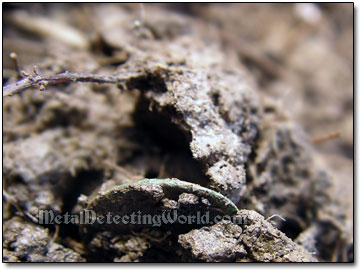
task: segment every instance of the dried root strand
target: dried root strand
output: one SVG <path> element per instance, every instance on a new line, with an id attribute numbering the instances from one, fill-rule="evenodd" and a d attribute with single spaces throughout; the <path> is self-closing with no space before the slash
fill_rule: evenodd
<path id="1" fill-rule="evenodd" d="M 40 90 L 44 90 L 47 85 L 51 85 L 64 83 L 75 82 L 83 82 L 102 83 L 106 83 L 115 84 L 123 82 L 124 78 L 117 76 L 112 76 L 91 74 L 77 73 L 65 71 L 65 72 L 54 75 L 46 76 L 41 76 L 38 71 L 36 67 L 34 67 L 34 75 L 30 75 L 24 72 L 22 74 L 24 78 L 13 84 L 7 85 L 3 87 L 3 97 L 7 97 L 20 92 L 28 88 L 35 86 L 40 88 Z"/>
<path id="2" fill-rule="evenodd" d="M 315 144 L 320 144 L 322 143 L 330 140 L 339 138 L 341 136 L 341 132 L 339 131 L 336 131 L 332 132 L 326 135 L 317 137 L 312 139 L 312 143 Z"/>

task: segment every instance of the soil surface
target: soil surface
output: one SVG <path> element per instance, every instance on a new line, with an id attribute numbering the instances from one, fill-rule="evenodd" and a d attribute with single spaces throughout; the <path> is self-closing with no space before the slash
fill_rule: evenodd
<path id="1" fill-rule="evenodd" d="M 10 87 L 19 80 L 74 72 L 112 78 L 113 83 L 83 83 L 73 77 L 70 81 L 54 80 L 3 98 L 3 262 L 334 262 L 349 262 L 353 259 L 353 4 L 347 4 L 102 4 L 98 3 L 16 4 L 5 3 L 3 9 L 3 83 Z M 85 223 L 75 219 L 85 213 L 94 213 L 98 216 L 148 217 L 147 222 L 129 223 L 124 219 L 119 223 Z M 61 222 L 44 222 L 43 212 L 62 218 Z M 210 222 L 198 219 L 207 216 Z"/>

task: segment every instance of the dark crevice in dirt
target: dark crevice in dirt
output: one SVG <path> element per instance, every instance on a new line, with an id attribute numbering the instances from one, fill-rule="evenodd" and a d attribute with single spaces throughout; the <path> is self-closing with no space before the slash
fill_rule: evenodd
<path id="1" fill-rule="evenodd" d="M 179 256 L 177 255 L 175 251 L 176 249 L 168 245 L 152 245 L 152 247 L 146 250 L 141 258 L 142 263 L 143 262 L 160 262 L 158 261 L 167 262 L 179 262 L 180 260 Z"/>
<path id="2" fill-rule="evenodd" d="M 250 248 L 246 245 L 244 244 L 243 246 L 247 253 L 248 259 L 250 259 L 250 261 L 258 263 L 256 262 L 258 262 L 254 256 L 252 255 L 253 253 Z M 244 225 L 242 229 L 245 230 Z"/>
<path id="3" fill-rule="evenodd" d="M 285 217 L 285 221 L 282 222 L 280 228 L 278 228 L 290 238 L 293 240 L 297 238 L 298 236 L 303 230 L 302 228 L 297 221 L 291 218 L 289 218 Z"/>
<path id="4" fill-rule="evenodd" d="M 93 51 L 96 55 L 101 57 L 100 62 L 101 64 L 105 65 L 109 64 L 111 66 L 118 66 L 125 63 L 128 59 L 128 54 L 120 48 L 115 47 L 105 41 L 103 37 L 99 34 L 92 42 L 90 48 L 91 46 L 91 51 Z"/>
<path id="5" fill-rule="evenodd" d="M 318 252 L 318 257 L 326 261 L 330 261 L 336 248 L 337 248 L 337 240 L 339 237 L 339 232 L 337 228 L 330 222 L 326 221 L 324 222 L 320 222 L 320 231 L 316 237 L 316 245 Z"/>
<path id="6" fill-rule="evenodd" d="M 155 109 L 152 111 L 149 110 L 150 102 L 143 97 L 140 97 L 133 116 L 136 127 L 141 138 L 138 139 L 138 142 L 142 142 L 151 141 L 150 145 L 158 147 L 160 151 L 158 155 L 166 157 L 170 155 L 175 158 L 168 162 L 168 164 L 176 166 L 171 170 L 175 173 L 169 176 L 206 186 L 209 182 L 209 178 L 204 173 L 201 166 L 197 161 L 193 159 L 189 146 L 191 135 L 189 134 L 185 134 L 172 120 L 170 116 L 176 114 L 173 112 L 167 112 L 165 111 L 159 112 Z M 152 178 L 159 175 L 159 172 L 150 169 L 145 177 Z M 187 175 L 188 168 L 192 168 L 192 175 Z M 172 160 L 178 160 L 177 164 L 173 164 Z"/>
<path id="7" fill-rule="evenodd" d="M 146 178 L 150 178 L 148 179 L 157 178 L 159 175 L 159 171 L 157 171 L 153 169 L 150 169 L 146 172 L 145 177 Z"/>
<path id="8" fill-rule="evenodd" d="M 62 213 L 64 214 L 66 213 L 71 214 L 74 207 L 77 203 L 78 198 L 81 194 L 88 195 L 100 184 L 103 179 L 103 171 L 90 170 L 92 171 L 85 171 L 79 172 L 77 176 L 70 182 L 68 184 L 66 191 L 63 195 L 62 201 L 64 202 L 62 209 Z M 59 237 L 69 237 L 79 241 L 82 239 L 79 233 L 79 228 L 76 224 L 68 223 L 70 224 L 61 223 L 59 226 Z"/>
<path id="9" fill-rule="evenodd" d="M 66 191 L 63 196 L 63 200 L 64 204 L 62 209 L 63 213 L 70 212 L 77 202 L 78 197 L 82 194 L 88 195 L 100 184 L 103 179 L 103 171 L 89 170 L 91 171 L 83 171 L 79 172 L 77 176 L 71 181 L 66 189 Z"/>
<path id="10" fill-rule="evenodd" d="M 128 89 L 132 90 L 133 89 L 137 89 L 142 91 L 143 92 L 149 91 L 165 93 L 168 90 L 164 81 L 161 77 L 156 75 L 152 73 L 148 73 L 141 76 L 137 76 L 136 78 L 132 78 L 127 81 L 126 84 Z"/>
<path id="11" fill-rule="evenodd" d="M 79 232 L 79 228 L 78 225 L 70 223 L 68 224 L 61 223 L 59 226 L 59 237 L 63 238 L 64 239 L 68 237 L 77 241 L 79 241 L 81 240 L 81 236 Z"/>
<path id="12" fill-rule="evenodd" d="M 4 188 L 5 189 L 8 184 L 9 186 L 11 182 L 11 185 L 23 184 L 27 184 L 26 183 L 23 178 L 22 176 L 21 178 L 21 176 L 17 174 L 15 175 L 10 178 L 3 178 L 3 182 Z"/>
<path id="13" fill-rule="evenodd" d="M 114 55 L 114 51 L 117 49 L 107 44 L 102 37 L 98 37 L 96 41 L 92 43 L 92 49 L 95 53 L 99 53 L 109 57 Z"/>
<path id="14" fill-rule="evenodd" d="M 312 212 L 312 207 L 308 205 L 305 205 L 305 202 L 307 202 L 307 199 L 305 198 L 301 198 L 298 204 L 298 206 L 296 212 L 298 217 L 305 221 L 309 219 L 308 214 L 309 216 L 311 211 L 314 218 L 316 215 L 316 211 Z"/>
<path id="15" fill-rule="evenodd" d="M 141 97 L 138 102 L 136 110 L 133 116 L 136 125 L 140 130 L 144 131 L 146 135 L 156 142 L 159 147 L 165 152 L 182 153 L 180 152 L 191 154 L 189 147 L 190 138 L 190 134 L 185 134 L 180 130 L 176 124 L 172 122 L 170 117 L 171 113 L 166 111 L 158 112 L 155 110 L 151 111 L 149 110 L 150 102 L 146 99 Z"/>
<path id="16" fill-rule="evenodd" d="M 213 92 L 211 96 L 212 101 L 215 107 L 218 107 L 219 106 L 220 94 L 216 92 Z"/>

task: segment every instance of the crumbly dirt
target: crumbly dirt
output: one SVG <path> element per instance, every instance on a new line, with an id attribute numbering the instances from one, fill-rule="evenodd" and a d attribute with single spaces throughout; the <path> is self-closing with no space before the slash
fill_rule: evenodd
<path id="1" fill-rule="evenodd" d="M 7 262 L 74 261 L 109 262 L 250 262 L 353 261 L 353 8 L 352 4 L 189 4 L 7 4 L 3 4 L 3 84 L 12 84 L 20 78 L 9 56 L 10 51 L 17 54 L 20 67 L 30 74 L 37 65 L 40 74 L 52 75 L 66 71 L 107 75 L 121 75 L 124 81 L 118 84 L 72 83 L 47 86 L 44 92 L 34 87 L 3 100 L 3 260 Z M 247 217 L 248 223 L 240 224 L 224 219 L 209 225 L 123 226 L 87 226 L 76 224 L 41 224 L 39 210 L 51 211 L 56 215 L 75 214 L 94 209 L 102 213 L 128 213 L 146 210 L 148 214 L 158 214 L 165 210 L 182 210 L 185 215 L 198 212 Z M 145 181 L 145 186 L 137 184 L 140 179 L 174 179 L 175 184 Z M 230 213 L 223 204 L 234 205 Z"/>

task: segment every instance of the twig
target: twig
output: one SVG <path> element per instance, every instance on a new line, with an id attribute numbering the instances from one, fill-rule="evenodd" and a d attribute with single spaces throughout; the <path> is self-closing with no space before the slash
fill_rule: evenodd
<path id="1" fill-rule="evenodd" d="M 326 135 L 313 138 L 312 141 L 313 144 L 319 144 L 324 142 L 327 141 L 338 138 L 341 136 L 341 132 L 339 131 L 335 131 L 333 132 L 332 132 Z"/>
<path id="2" fill-rule="evenodd" d="M 145 14 L 144 4 L 143 3 L 139 3 L 140 13 L 140 18 L 135 20 L 134 19 L 134 24 L 136 27 L 140 27 L 143 26 L 144 22 Z"/>
<path id="3" fill-rule="evenodd" d="M 34 66 L 34 75 L 30 75 L 25 73 L 22 74 L 25 78 L 13 84 L 8 85 L 3 87 L 3 97 L 7 97 L 20 92 L 28 88 L 35 86 L 40 88 L 40 90 L 44 90 L 47 85 L 51 85 L 64 83 L 75 82 L 84 82 L 103 83 L 107 83 L 116 84 L 124 81 L 124 78 L 117 76 L 113 76 L 90 74 L 78 73 L 68 72 L 68 71 L 54 75 L 46 76 L 41 76 L 37 70 Z"/>
<path id="4" fill-rule="evenodd" d="M 55 228 L 55 231 L 52 238 L 51 237 L 51 242 L 54 243 L 56 242 L 59 236 L 60 227 L 59 224 L 54 224 Z"/>
<path id="5" fill-rule="evenodd" d="M 16 53 L 15 52 L 11 52 L 9 55 L 12 60 L 14 64 L 15 69 L 17 73 L 17 78 L 15 79 L 19 80 L 18 79 L 23 77 L 22 73 L 22 69 L 20 67 L 18 57 Z"/>
<path id="6" fill-rule="evenodd" d="M 31 214 L 27 212 L 25 212 L 20 208 L 19 203 L 16 197 L 8 193 L 4 190 L 3 191 L 3 195 L 5 200 L 16 208 L 23 217 L 27 217 L 28 218 L 34 223 L 38 224 L 39 222 L 37 218 Z"/>
<path id="7" fill-rule="evenodd" d="M 281 220 L 285 222 L 287 220 L 280 215 L 278 214 L 273 214 L 273 215 L 267 218 L 266 221 L 269 221 L 275 217 L 277 217 L 281 219 Z"/>

